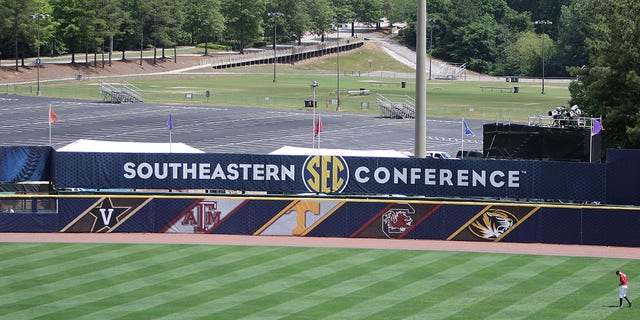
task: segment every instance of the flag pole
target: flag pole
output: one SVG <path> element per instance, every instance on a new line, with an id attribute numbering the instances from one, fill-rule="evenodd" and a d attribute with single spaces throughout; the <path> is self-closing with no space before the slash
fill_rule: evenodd
<path id="1" fill-rule="evenodd" d="M 49 134 L 48 138 L 49 142 L 48 145 L 51 146 L 51 136 L 52 132 L 51 119 L 51 104 L 49 104 L 48 121 L 49 130 Z"/>
<path id="2" fill-rule="evenodd" d="M 591 133 L 589 136 L 589 163 L 593 162 L 593 118 L 591 118 Z"/>
<path id="3" fill-rule="evenodd" d="M 53 145 L 52 144 L 52 120 L 51 113 L 52 107 L 50 103 L 49 105 L 48 119 L 49 129 L 49 146 Z"/>
<path id="4" fill-rule="evenodd" d="M 322 129 L 321 126 L 321 122 L 320 113 L 318 110 L 318 123 L 316 124 L 317 128 L 315 129 L 317 133 L 317 146 L 319 150 L 320 148 L 320 137 Z"/>
<path id="5" fill-rule="evenodd" d="M 461 133 L 461 159 L 464 159 L 464 137 L 466 133 L 465 126 L 465 122 L 464 118 L 462 118 L 462 122 L 461 124 L 462 128 Z"/>
<path id="6" fill-rule="evenodd" d="M 166 124 L 169 130 L 169 153 L 172 153 L 172 137 L 173 123 L 172 116 L 170 113 Z"/>

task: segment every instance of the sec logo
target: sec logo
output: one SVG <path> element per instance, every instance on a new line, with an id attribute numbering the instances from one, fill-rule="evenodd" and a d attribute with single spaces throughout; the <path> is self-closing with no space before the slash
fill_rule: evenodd
<path id="1" fill-rule="evenodd" d="M 306 160 L 303 166 L 302 175 L 304 183 L 308 191 L 319 193 L 341 193 L 347 186 L 349 178 L 349 173 L 346 161 L 341 156 L 309 156 Z"/>

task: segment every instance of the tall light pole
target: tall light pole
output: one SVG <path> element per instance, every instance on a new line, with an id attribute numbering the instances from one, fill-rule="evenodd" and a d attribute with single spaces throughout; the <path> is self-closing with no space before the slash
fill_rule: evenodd
<path id="1" fill-rule="evenodd" d="M 283 13 L 277 12 L 270 12 L 269 11 L 268 16 L 272 18 L 274 23 L 274 28 L 273 45 L 274 59 L 273 72 L 273 81 L 275 84 L 276 80 L 276 66 L 277 60 L 276 41 L 277 35 L 276 31 L 277 27 L 277 17 L 279 17 L 283 16 Z"/>
<path id="2" fill-rule="evenodd" d="M 430 31 L 430 35 L 429 40 L 430 44 L 429 45 L 429 73 L 428 80 L 432 80 L 432 64 L 433 44 L 433 24 L 437 21 L 434 19 L 427 19 L 427 25 Z"/>
<path id="3" fill-rule="evenodd" d="M 37 87 L 36 96 L 40 96 L 41 95 L 40 88 L 40 67 L 41 63 L 40 52 L 40 20 L 49 17 L 49 15 L 47 14 L 34 14 L 29 16 L 30 19 L 36 19 L 37 25 L 37 36 L 36 40 L 37 52 L 36 67 L 37 65 Z"/>
<path id="4" fill-rule="evenodd" d="M 544 36 L 545 38 L 544 27 L 546 25 L 553 25 L 552 21 L 548 20 L 538 20 L 533 22 L 536 25 L 541 25 L 542 27 L 542 31 L 541 35 L 542 41 L 542 89 L 541 93 L 544 94 L 545 92 L 545 57 Z"/>
<path id="5" fill-rule="evenodd" d="M 336 92 L 337 102 L 336 111 L 341 111 L 340 98 L 340 35 L 339 31 L 340 27 L 340 23 L 338 19 L 337 26 L 337 30 L 336 28 L 337 33 L 336 38 L 337 36 L 337 55 L 336 64 L 337 70 L 336 68 L 337 80 L 337 88 Z"/>
<path id="6" fill-rule="evenodd" d="M 427 8 L 427 1 L 417 0 L 417 7 L 418 9 L 416 25 L 416 86 L 415 113 L 414 152 L 414 158 L 426 158 L 426 136 L 427 132 L 426 128 L 427 108 L 427 87 L 426 64 L 426 56 Z"/>

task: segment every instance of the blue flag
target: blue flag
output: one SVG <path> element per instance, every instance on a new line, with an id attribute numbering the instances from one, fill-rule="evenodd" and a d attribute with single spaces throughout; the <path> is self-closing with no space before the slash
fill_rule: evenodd
<path id="1" fill-rule="evenodd" d="M 169 130 L 172 131 L 173 129 L 173 124 L 172 115 L 170 114 L 168 119 L 166 123 Z"/>
<path id="2" fill-rule="evenodd" d="M 467 122 L 463 120 L 464 134 L 468 136 L 473 136 L 474 134 L 468 125 L 468 123 Z"/>

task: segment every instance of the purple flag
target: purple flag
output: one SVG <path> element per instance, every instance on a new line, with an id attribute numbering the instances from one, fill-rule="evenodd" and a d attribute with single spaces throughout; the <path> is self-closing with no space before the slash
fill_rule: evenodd
<path id="1" fill-rule="evenodd" d="M 170 131 L 174 130 L 173 129 L 173 125 L 172 116 L 170 113 L 168 120 L 167 121 L 167 126 Z"/>
<path id="2" fill-rule="evenodd" d="M 593 119 L 592 122 L 592 131 L 591 136 L 594 136 L 601 132 L 603 129 L 603 127 L 600 121 L 596 119 Z"/>

